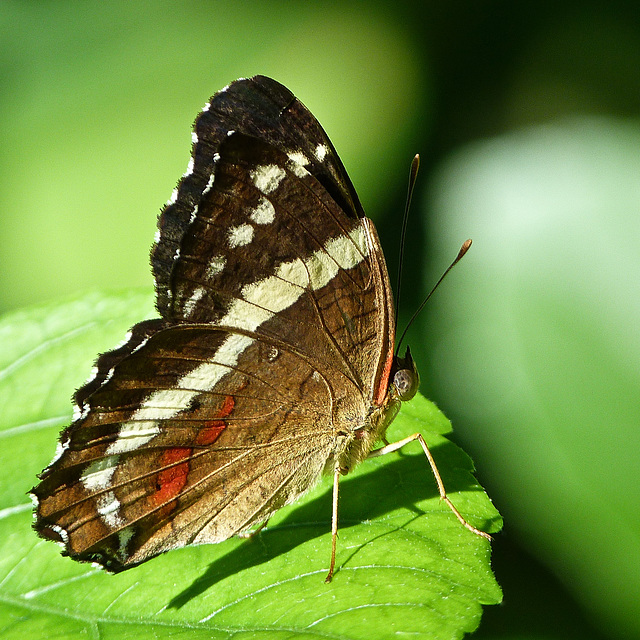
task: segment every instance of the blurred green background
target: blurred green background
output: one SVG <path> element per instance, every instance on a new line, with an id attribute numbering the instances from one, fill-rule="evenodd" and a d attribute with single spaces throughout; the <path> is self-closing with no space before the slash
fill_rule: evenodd
<path id="1" fill-rule="evenodd" d="M 479 477 L 505 517 L 505 528 L 494 544 L 494 567 L 505 592 L 503 605 L 487 609 L 477 638 L 640 638 L 640 401 L 640 8 L 632 2 L 375 2 L 24 2 L 4 0 L 0 5 L 0 312 L 93 289 L 152 286 L 148 259 L 157 213 L 185 169 L 189 155 L 191 122 L 210 95 L 237 77 L 263 73 L 282 81 L 314 112 L 329 133 L 383 239 L 391 272 L 395 273 L 400 222 L 410 158 L 419 151 L 423 161 L 409 230 L 402 311 L 405 320 L 468 236 L 475 244 L 408 334 L 422 373 L 422 390 L 453 419 L 457 439 L 475 460 Z"/>

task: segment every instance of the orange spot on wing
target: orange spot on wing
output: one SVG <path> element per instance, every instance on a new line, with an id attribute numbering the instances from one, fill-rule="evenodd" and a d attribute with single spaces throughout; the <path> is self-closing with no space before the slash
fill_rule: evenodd
<path id="1" fill-rule="evenodd" d="M 193 451 L 192 447 L 174 447 L 165 450 L 159 459 L 159 465 L 163 468 L 157 473 L 156 484 L 157 489 L 151 497 L 156 506 L 164 505 L 170 511 L 176 506 L 170 502 L 177 498 L 185 487 L 190 469 L 189 459 Z M 229 416 L 235 405 L 234 397 L 230 395 L 225 397 L 223 404 L 211 420 L 206 421 L 202 429 L 200 429 L 195 440 L 195 445 L 210 445 L 215 441 L 226 427 L 225 418 Z"/>
<path id="2" fill-rule="evenodd" d="M 389 379 L 392 366 L 393 365 L 394 355 L 393 349 L 391 349 L 388 355 L 380 380 L 377 392 L 374 399 L 376 406 L 382 405 L 387 394 L 389 383 Z"/>
<path id="3" fill-rule="evenodd" d="M 156 491 L 153 495 L 153 499 L 157 506 L 167 503 L 178 496 L 186 484 L 190 466 L 188 461 L 180 462 L 180 460 L 184 460 L 191 455 L 193 449 L 186 447 L 176 447 L 164 451 L 159 462 L 163 467 L 168 466 L 168 468 L 163 468 L 158 474 L 156 482 L 158 487 Z"/>
<path id="4" fill-rule="evenodd" d="M 214 443 L 227 426 L 224 419 L 228 417 L 234 409 L 235 403 L 233 396 L 226 396 L 222 406 L 212 419 L 205 422 L 196 439 L 196 444 L 201 445 L 209 445 Z"/>

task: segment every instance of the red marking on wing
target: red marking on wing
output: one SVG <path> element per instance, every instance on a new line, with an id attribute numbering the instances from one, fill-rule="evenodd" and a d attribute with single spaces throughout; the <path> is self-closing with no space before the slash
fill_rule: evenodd
<path id="1" fill-rule="evenodd" d="M 163 467 L 156 477 L 157 488 L 152 497 L 157 506 L 165 505 L 171 509 L 175 506 L 167 504 L 180 495 L 186 484 L 190 468 L 190 463 L 188 459 L 194 450 L 190 447 L 173 447 L 164 451 L 158 463 Z M 195 440 L 195 445 L 210 445 L 215 441 L 226 427 L 225 419 L 232 411 L 235 405 L 234 397 L 229 395 L 225 399 L 222 406 L 211 420 L 206 421 L 203 428 L 199 432 Z"/>
<path id="2" fill-rule="evenodd" d="M 161 466 L 174 465 L 163 469 L 158 473 L 157 482 L 157 489 L 153 496 L 155 503 L 159 506 L 170 501 L 178 496 L 186 484 L 190 466 L 188 461 L 180 462 L 180 460 L 184 460 L 191 455 L 193 449 L 186 447 L 178 447 L 165 450 L 160 459 Z"/>
<path id="3" fill-rule="evenodd" d="M 212 419 L 205 422 L 196 439 L 196 444 L 201 445 L 209 445 L 214 443 L 226 427 L 226 423 L 224 419 L 229 416 L 233 410 L 235 405 L 235 401 L 232 395 L 226 396 L 222 406 Z"/>
<path id="4" fill-rule="evenodd" d="M 377 391 L 374 400 L 376 406 L 382 406 L 388 391 L 389 381 L 390 374 L 394 358 L 394 354 L 393 350 L 390 350 L 382 373 Z"/>

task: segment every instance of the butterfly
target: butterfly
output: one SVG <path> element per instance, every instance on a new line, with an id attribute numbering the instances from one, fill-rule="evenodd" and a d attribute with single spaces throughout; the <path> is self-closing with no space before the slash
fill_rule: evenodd
<path id="1" fill-rule="evenodd" d="M 374 225 L 366 216 L 339 157 L 318 121 L 288 89 L 268 77 L 257 76 L 235 81 L 214 95 L 195 121 L 190 165 L 161 213 L 151 259 L 156 286 L 158 318 L 137 323 L 119 347 L 98 357 L 93 376 L 76 392 L 74 421 L 62 432 L 56 456 L 32 491 L 36 504 L 34 527 L 40 536 L 63 544 L 63 553 L 76 560 L 94 562 L 117 573 L 172 549 L 203 543 L 216 543 L 261 527 L 279 508 L 296 500 L 326 474 L 333 475 L 332 549 L 327 581 L 335 570 L 339 478 L 364 459 L 391 451 L 418 439 L 432 466 L 443 499 L 467 528 L 479 535 L 490 537 L 466 522 L 448 498 L 430 453 L 420 433 L 376 449 L 403 402 L 415 396 L 420 379 L 408 348 L 403 358 L 394 354 L 395 324 L 391 287 L 382 249 Z"/>

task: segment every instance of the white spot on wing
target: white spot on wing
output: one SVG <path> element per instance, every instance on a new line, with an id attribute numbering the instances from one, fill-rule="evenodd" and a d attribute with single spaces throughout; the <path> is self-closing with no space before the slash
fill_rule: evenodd
<path id="1" fill-rule="evenodd" d="M 117 440 L 108 446 L 105 452 L 105 457 L 95 461 L 85 469 L 81 476 L 81 480 L 85 488 L 90 491 L 104 489 L 109 486 L 119 460 L 119 454 L 136 450 L 146 443 L 159 433 L 159 426 L 154 420 L 161 416 L 162 407 L 154 407 L 151 411 L 147 404 L 155 396 L 164 392 L 156 392 L 150 396 L 132 416 L 129 420 L 121 425 Z M 176 409 L 169 417 L 178 413 Z"/>
<path id="2" fill-rule="evenodd" d="M 104 386 L 106 383 L 110 381 L 114 374 L 114 368 L 110 368 L 107 372 L 100 386 Z"/>
<path id="3" fill-rule="evenodd" d="M 203 108 L 202 109 L 203 112 L 205 112 L 209 111 L 211 104 L 210 106 L 210 102 L 206 102 Z"/>
<path id="4" fill-rule="evenodd" d="M 109 369 L 109 371 L 107 371 L 107 375 L 105 375 L 104 379 L 101 384 L 100 386 L 102 387 L 113 378 L 113 369 Z"/>
<path id="5" fill-rule="evenodd" d="M 85 385 L 91 383 L 97 376 L 100 370 L 95 366 L 93 366 L 89 375 L 84 384 Z M 131 337 L 131 332 L 128 332 L 124 340 L 114 347 L 114 350 L 116 350 L 127 344 L 127 343 Z"/>
<path id="6" fill-rule="evenodd" d="M 298 297 L 304 293 L 298 288 L 306 288 L 309 283 L 309 275 L 306 267 L 304 263 L 301 259 L 297 259 L 287 263 L 283 263 L 278 267 L 273 283 L 278 288 L 277 281 L 280 280 L 284 282 L 282 286 L 289 285 L 295 285 L 297 289 Z"/>
<path id="7" fill-rule="evenodd" d="M 145 338 L 137 345 L 132 349 L 131 354 L 135 353 L 136 352 L 140 349 L 148 342 L 149 338 L 148 336 L 147 338 Z"/>
<path id="8" fill-rule="evenodd" d="M 221 273 L 226 265 L 226 261 L 225 257 L 220 255 L 215 255 L 210 261 L 207 270 L 207 275 L 210 277 L 214 277 Z"/>
<path id="9" fill-rule="evenodd" d="M 206 290 L 202 287 L 198 287 L 184 304 L 183 309 L 186 316 L 190 315 L 194 310 L 196 305 L 205 294 Z"/>
<path id="10" fill-rule="evenodd" d="M 196 132 L 194 130 L 191 134 L 192 143 L 195 144 L 199 143 L 198 142 L 198 137 Z"/>
<path id="11" fill-rule="evenodd" d="M 97 510 L 105 523 L 112 528 L 116 528 L 122 524 L 122 520 L 119 514 L 120 503 L 111 490 L 97 497 Z"/>
<path id="12" fill-rule="evenodd" d="M 307 156 L 301 151 L 291 151 L 287 153 L 290 160 L 287 168 L 299 178 L 302 178 L 309 174 L 305 168 L 310 162 Z"/>
<path id="13" fill-rule="evenodd" d="M 254 233 L 254 228 L 248 224 L 243 224 L 229 229 L 229 246 L 233 248 L 246 245 L 252 241 Z"/>
<path id="14" fill-rule="evenodd" d="M 131 330 L 126 332 L 124 337 L 112 350 L 116 350 L 120 349 L 128 344 L 132 338 L 133 334 Z M 97 374 L 97 369 L 95 366 L 92 371 L 93 377 Z"/>
<path id="15" fill-rule="evenodd" d="M 203 363 L 181 378 L 178 383 L 180 387 L 187 387 L 189 391 L 180 389 L 175 391 L 193 396 L 211 389 L 237 364 L 238 358 L 254 340 L 252 337 L 239 334 L 229 334 L 225 340 L 216 352 L 213 361 Z M 187 402 L 175 412 L 183 409 Z"/>
<path id="16" fill-rule="evenodd" d="M 173 204 L 176 202 L 178 194 L 178 189 L 174 188 L 169 199 L 166 204 L 168 206 Z"/>
<path id="17" fill-rule="evenodd" d="M 309 160 L 305 154 L 301 151 L 294 151 L 287 154 L 291 161 L 304 167 L 309 164 Z"/>
<path id="18" fill-rule="evenodd" d="M 141 447 L 160 432 L 156 420 L 171 417 L 179 410 L 185 408 L 180 406 L 171 390 L 162 390 L 151 395 L 133 415 L 128 421 L 122 424 L 118 434 L 118 439 L 109 446 L 106 453 L 110 455 L 133 451 Z"/>
<path id="19" fill-rule="evenodd" d="M 359 264 L 369 252 L 368 239 L 363 226 L 359 225 L 347 235 L 338 236 L 329 240 L 322 251 L 316 251 L 305 261 L 309 271 L 311 288 L 317 290 L 327 285 L 332 278 L 337 274 L 340 268 L 347 270 L 352 268 Z"/>
<path id="20" fill-rule="evenodd" d="M 211 189 L 214 182 L 214 174 L 212 173 L 204 190 L 203 191 L 202 196 L 206 195 Z"/>
<path id="21" fill-rule="evenodd" d="M 63 545 L 65 546 L 68 544 L 69 540 L 68 532 L 64 529 L 58 525 L 54 524 L 48 524 L 47 526 L 57 533 L 61 537 Z"/>
<path id="22" fill-rule="evenodd" d="M 107 487 L 115 471 L 118 460 L 118 456 L 108 456 L 95 461 L 83 471 L 80 478 L 84 487 L 89 491 L 94 491 L 103 489 Z"/>
<path id="23" fill-rule="evenodd" d="M 196 371 L 186 375 L 180 382 L 181 386 L 184 380 L 199 390 L 209 390 L 219 381 L 222 376 L 229 371 L 229 368 L 237 363 L 238 356 L 253 342 L 253 338 L 239 334 L 230 334 L 216 354 L 217 368 L 213 377 L 215 381 L 213 385 L 208 370 L 211 363 L 207 363 L 197 368 Z"/>
<path id="24" fill-rule="evenodd" d="M 63 454 L 66 449 L 68 449 L 69 444 L 67 440 L 63 443 L 59 440 L 56 447 L 56 451 L 53 458 L 47 467 L 51 467 Z M 76 409 L 80 409 L 76 405 L 74 408 L 74 421 L 83 417 L 81 411 L 77 419 L 76 416 Z"/>
<path id="25" fill-rule="evenodd" d="M 291 161 L 288 163 L 288 167 L 291 172 L 299 178 L 303 178 L 309 174 L 303 165 L 296 162 Z"/>
<path id="26" fill-rule="evenodd" d="M 260 165 L 250 172 L 250 175 L 256 187 L 257 188 L 266 195 L 274 191 L 278 186 L 285 175 L 284 169 L 273 164 L 269 165 Z"/>
<path id="27" fill-rule="evenodd" d="M 191 157 L 188 164 L 186 172 L 183 175 L 183 177 L 186 177 L 192 174 L 193 172 L 194 165 L 194 161 L 193 157 Z"/>
<path id="28" fill-rule="evenodd" d="M 73 412 L 73 421 L 84 419 L 88 415 L 90 408 L 89 404 L 84 403 L 82 406 L 74 405 Z"/>
<path id="29" fill-rule="evenodd" d="M 315 154 L 317 159 L 321 162 L 324 161 L 325 158 L 328 152 L 328 148 L 323 144 L 318 144 L 315 150 Z"/>
<path id="30" fill-rule="evenodd" d="M 274 221 L 275 215 L 275 210 L 271 202 L 266 197 L 262 197 L 259 202 L 250 214 L 251 220 L 258 224 L 268 224 Z"/>
<path id="31" fill-rule="evenodd" d="M 273 312 L 255 305 L 262 301 L 262 295 L 268 296 L 267 291 L 260 291 L 259 295 L 252 297 L 251 291 L 244 291 L 249 287 L 254 285 L 248 285 L 242 289 L 242 296 L 249 299 L 236 299 L 231 306 L 220 323 L 221 324 L 250 331 L 254 331 L 262 324 L 268 320 L 273 316 Z"/>

